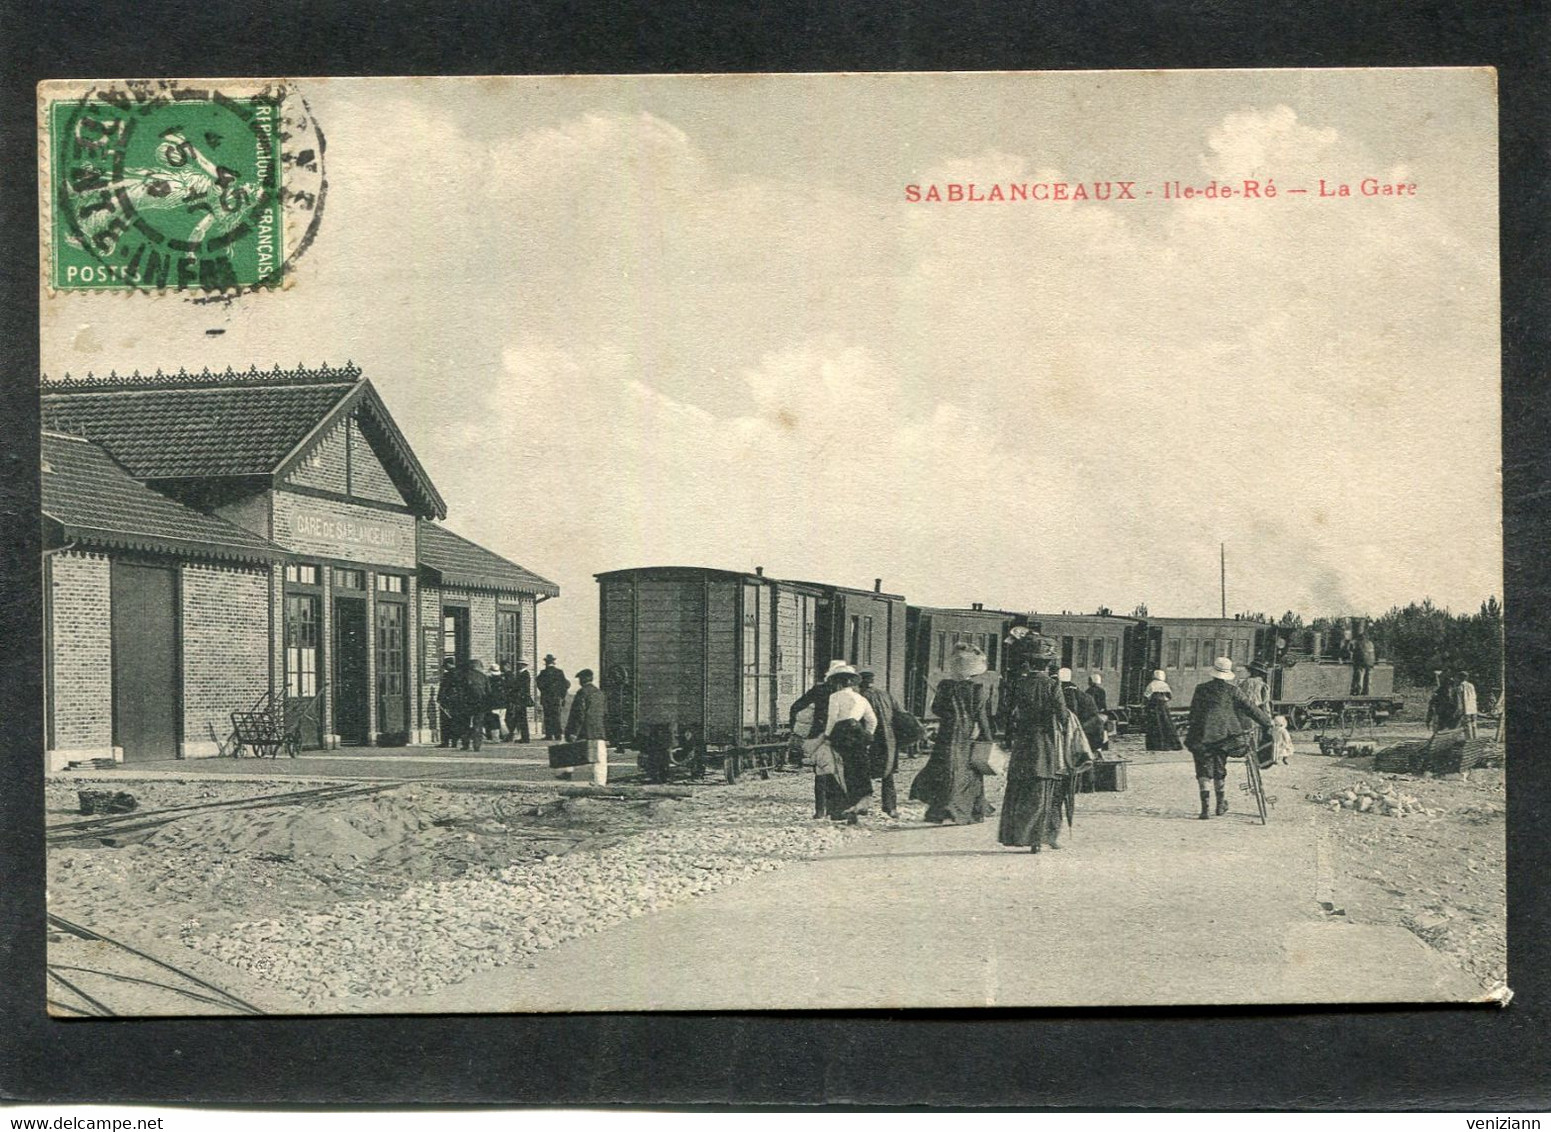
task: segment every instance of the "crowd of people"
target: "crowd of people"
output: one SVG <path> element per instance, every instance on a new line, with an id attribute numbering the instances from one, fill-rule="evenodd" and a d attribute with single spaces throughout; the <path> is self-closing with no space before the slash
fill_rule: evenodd
<path id="1" fill-rule="evenodd" d="M 1093 674 L 1082 689 L 1059 663 L 1056 641 L 1020 627 L 1012 630 L 1003 648 L 1005 677 L 992 672 L 982 649 L 966 641 L 955 646 L 947 676 L 937 684 L 929 709 L 937 724 L 926 763 L 911 781 L 908 797 L 925 804 L 925 821 L 936 824 L 973 824 L 999 813 L 998 842 L 1034 852 L 1060 847 L 1073 822 L 1081 777 L 1104 757 L 1114 731 L 1101 674 Z M 823 678 L 792 705 L 789 719 L 795 742 L 814 771 L 814 818 L 856 824 L 870 811 L 876 782 L 884 814 L 899 817 L 896 784 L 900 752 L 923 737 L 923 726 L 874 683 L 872 672 L 835 660 Z M 1173 694 L 1161 669 L 1146 690 L 1145 739 L 1148 750 L 1190 750 L 1197 782 L 1203 821 L 1228 812 L 1225 783 L 1229 759 L 1255 757 L 1263 767 L 1286 758 L 1291 746 L 1285 719 L 1272 713 L 1266 666 L 1237 667 L 1229 657 L 1216 659 L 1208 680 L 1193 691 L 1188 731 L 1182 739 L 1169 712 Z M 986 796 L 986 781 L 999 776 L 1006 782 L 999 809 Z"/>
<path id="2" fill-rule="evenodd" d="M 539 708 L 543 741 L 556 742 L 571 738 L 603 738 L 603 705 L 591 695 L 583 696 L 582 691 L 592 686 L 593 674 L 589 669 L 577 673 L 578 693 L 572 697 L 571 716 L 562 721 L 562 713 L 573 684 L 551 655 L 545 655 L 541 671 L 535 677 L 525 660 L 503 661 L 496 667 L 481 658 L 472 658 L 460 663 L 455 656 L 445 657 L 436 695 L 439 747 L 478 751 L 484 742 L 532 743 L 530 711 Z"/>

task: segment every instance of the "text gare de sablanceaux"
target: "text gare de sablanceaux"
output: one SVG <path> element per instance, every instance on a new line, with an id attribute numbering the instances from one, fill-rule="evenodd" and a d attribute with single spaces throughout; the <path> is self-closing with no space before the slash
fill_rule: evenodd
<path id="1" fill-rule="evenodd" d="M 1131 181 L 1056 182 L 932 182 L 904 185 L 906 203 L 966 203 L 1128 201 L 1150 198 L 1169 200 L 1274 200 L 1283 195 L 1333 198 L 1416 197 L 1417 183 L 1368 177 L 1352 182 L 1319 179 L 1314 187 L 1280 187 L 1274 179 L 1211 180 L 1199 185 L 1173 180 L 1147 184 Z"/>

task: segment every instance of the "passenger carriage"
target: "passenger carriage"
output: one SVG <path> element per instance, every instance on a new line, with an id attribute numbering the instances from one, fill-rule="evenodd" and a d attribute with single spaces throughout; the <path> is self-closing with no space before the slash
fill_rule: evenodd
<path id="1" fill-rule="evenodd" d="M 1002 645 L 1015 617 L 1005 611 L 989 610 L 977 603 L 967 609 L 906 606 L 906 650 L 904 707 L 912 714 L 924 720 L 928 718 L 935 689 L 941 680 L 953 676 L 949 667 L 955 644 L 966 642 L 977 646 L 985 653 L 989 670 L 1001 674 Z"/>

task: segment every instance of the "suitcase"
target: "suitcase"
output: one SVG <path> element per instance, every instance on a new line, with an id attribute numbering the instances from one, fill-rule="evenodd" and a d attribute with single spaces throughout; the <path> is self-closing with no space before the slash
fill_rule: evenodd
<path id="1" fill-rule="evenodd" d="M 1122 792 L 1127 789 L 1126 762 L 1122 760 L 1106 760 L 1093 762 L 1091 773 L 1083 776 L 1079 788 L 1079 792 Z"/>
<path id="2" fill-rule="evenodd" d="M 552 769 L 570 768 L 589 764 L 593 761 L 591 755 L 593 743 L 583 740 L 562 743 L 548 746 L 549 764 Z"/>

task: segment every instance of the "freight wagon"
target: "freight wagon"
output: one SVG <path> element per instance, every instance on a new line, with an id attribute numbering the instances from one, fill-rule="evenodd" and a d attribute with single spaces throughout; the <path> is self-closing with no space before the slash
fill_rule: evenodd
<path id="1" fill-rule="evenodd" d="M 940 680 L 951 675 L 949 665 L 954 645 L 964 641 L 973 644 L 985 651 L 989 670 L 1000 673 L 1002 645 L 1015 617 L 1003 611 L 987 610 L 978 603 L 966 610 L 910 606 L 906 607 L 906 649 L 904 706 L 907 711 L 923 720 L 928 718 L 934 691 Z"/>
<path id="2" fill-rule="evenodd" d="M 820 604 L 830 599 L 817 587 L 766 578 L 761 574 L 692 567 L 659 567 L 612 571 L 595 575 L 600 587 L 600 645 L 602 686 L 608 697 L 611 740 L 638 751 L 647 778 L 662 780 L 674 766 L 683 766 L 698 777 L 708 762 L 721 762 L 729 780 L 748 766 L 765 769 L 780 762 L 791 704 L 804 692 L 827 655 L 820 643 Z"/>
<path id="3" fill-rule="evenodd" d="M 648 779 L 663 780 L 678 766 L 699 778 L 709 764 L 719 763 L 729 781 L 748 769 L 765 772 L 784 763 L 791 705 L 820 677 L 835 658 L 875 670 L 877 682 L 900 697 L 904 688 L 905 598 L 883 592 L 879 581 L 871 591 L 826 584 L 774 579 L 763 574 L 694 567 L 649 567 L 596 574 L 600 589 L 600 679 L 607 698 L 611 740 L 636 751 Z"/>

